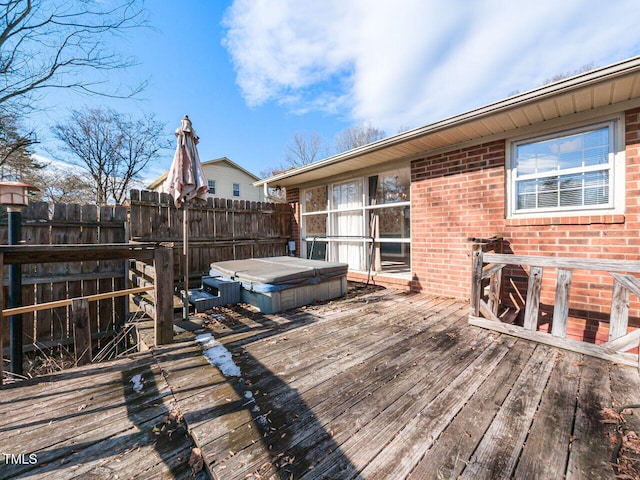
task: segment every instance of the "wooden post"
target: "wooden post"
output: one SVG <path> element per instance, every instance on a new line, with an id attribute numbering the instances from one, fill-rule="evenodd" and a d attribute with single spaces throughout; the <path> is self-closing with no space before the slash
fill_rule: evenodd
<path id="1" fill-rule="evenodd" d="M 483 259 L 482 244 L 477 243 L 473 245 L 472 256 L 472 272 L 471 287 L 470 310 L 471 316 L 480 316 L 480 302 L 482 294 L 482 279 Z"/>
<path id="2" fill-rule="evenodd" d="M 562 338 L 566 337 L 569 302 L 570 289 L 572 278 L 572 271 L 570 270 L 558 269 L 556 291 L 551 333 L 554 336 Z"/>
<path id="3" fill-rule="evenodd" d="M 173 324 L 174 320 L 173 305 L 173 286 L 174 282 L 173 265 L 173 252 L 171 248 L 165 247 L 157 247 L 154 253 L 154 264 L 153 264 L 155 283 L 155 342 L 157 346 L 171 343 L 173 339 Z"/>
<path id="4" fill-rule="evenodd" d="M 526 330 L 537 331 L 539 305 L 543 271 L 543 267 L 532 266 L 530 270 L 526 301 L 524 322 L 523 326 Z"/>
<path id="5" fill-rule="evenodd" d="M 89 302 L 87 298 L 78 298 L 72 300 L 72 310 L 71 314 L 74 331 L 74 340 L 76 360 L 76 366 L 84 365 L 91 362 L 92 358 L 91 343 L 91 337 L 89 309 Z"/>
<path id="6" fill-rule="evenodd" d="M 627 334 L 628 326 L 628 319 L 630 296 L 629 290 L 617 279 L 615 279 L 613 287 L 612 300 L 610 317 L 609 334 L 608 341 L 614 340 Z"/>
<path id="7" fill-rule="evenodd" d="M 503 269 L 501 268 L 490 276 L 489 292 L 488 305 L 493 314 L 497 316 L 498 315 L 501 297 L 502 277 L 502 273 Z"/>

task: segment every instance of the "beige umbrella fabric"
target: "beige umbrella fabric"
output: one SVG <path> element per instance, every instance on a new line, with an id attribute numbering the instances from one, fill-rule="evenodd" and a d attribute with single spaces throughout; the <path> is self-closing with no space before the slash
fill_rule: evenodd
<path id="1" fill-rule="evenodd" d="M 207 201 L 208 185 L 201 164 L 197 148 L 199 139 L 188 116 L 184 115 L 180 126 L 175 132 L 177 143 L 175 154 L 166 180 L 163 186 L 163 190 L 173 196 L 175 206 L 179 208 L 182 204 L 183 210 L 183 261 L 185 277 L 185 281 L 183 297 L 183 319 L 188 319 L 188 281 L 189 277 L 188 252 L 188 228 L 189 224 L 188 213 L 188 206 L 190 202 L 203 204 Z"/>
<path id="2" fill-rule="evenodd" d="M 176 207 L 192 201 L 206 204 L 208 187 L 196 146 L 199 142 L 199 138 L 193 128 L 189 117 L 185 114 L 180 126 L 175 132 L 177 139 L 177 145 L 173 160 L 166 180 L 164 184 L 164 191 L 172 195 Z"/>

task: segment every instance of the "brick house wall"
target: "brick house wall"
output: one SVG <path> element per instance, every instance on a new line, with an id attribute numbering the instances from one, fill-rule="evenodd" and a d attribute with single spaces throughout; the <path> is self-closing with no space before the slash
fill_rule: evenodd
<path id="1" fill-rule="evenodd" d="M 584 216 L 538 219 L 505 219 L 506 142 L 502 140 L 431 156 L 411 162 L 412 290 L 462 298 L 469 298 L 471 264 L 468 255 L 472 246 L 466 241 L 469 236 L 480 237 L 503 236 L 505 240 L 505 253 L 605 258 L 640 261 L 640 108 L 625 112 L 626 138 L 626 206 L 624 215 Z M 575 271 L 572 284 L 568 338 L 600 342 L 607 341 L 608 329 L 607 319 L 610 305 L 612 278 L 607 275 L 595 275 L 591 272 Z M 555 287 L 555 271 L 544 273 L 540 329 L 549 329 L 549 309 Z M 637 299 L 631 296 L 630 324 L 638 327 L 640 308 Z M 526 278 L 526 272 L 522 271 L 520 276 Z"/>

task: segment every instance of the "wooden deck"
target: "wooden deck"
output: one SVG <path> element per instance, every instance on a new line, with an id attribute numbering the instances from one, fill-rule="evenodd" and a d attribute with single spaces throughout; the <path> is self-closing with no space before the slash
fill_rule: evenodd
<path id="1" fill-rule="evenodd" d="M 614 478 L 610 462 L 613 424 L 603 422 L 602 408 L 639 402 L 640 378 L 637 369 L 467 326 L 468 304 L 444 298 L 382 290 L 277 315 L 262 315 L 248 307 L 238 306 L 208 325 L 210 331 L 232 354 L 242 376 L 226 378 L 202 356 L 202 347 L 186 332 L 173 344 L 126 360 L 66 373 L 25 386 L 0 391 L 0 453 L 37 453 L 36 465 L 2 465 L 0 478 L 158 478 L 187 478 L 192 474 L 188 462 L 193 446 L 199 447 L 208 466 L 199 476 L 226 480 L 251 478 L 300 479 L 385 479 Z M 135 393 L 130 378 L 139 372 L 145 380 L 142 393 Z M 625 428 L 640 432 L 640 421 L 631 415 Z M 180 411 L 185 422 L 171 422 L 170 413 Z"/>

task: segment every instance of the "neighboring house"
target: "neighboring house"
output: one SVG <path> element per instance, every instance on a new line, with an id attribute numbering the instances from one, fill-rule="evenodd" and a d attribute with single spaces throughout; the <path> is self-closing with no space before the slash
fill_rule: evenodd
<path id="1" fill-rule="evenodd" d="M 449 118 L 256 182 L 264 187 L 286 187 L 288 201 L 293 205 L 299 253 L 308 256 L 315 236 L 314 255 L 349 263 L 352 278 L 364 278 L 370 265 L 374 271 L 376 283 L 390 283 L 449 297 L 469 298 L 471 262 L 469 237 L 503 236 L 507 250 L 522 255 L 569 256 L 640 260 L 640 56 L 626 61 L 597 69 Z M 592 298 L 590 289 L 599 281 L 572 285 L 572 304 L 604 314 L 605 301 Z M 590 318 L 574 324 L 576 337 L 603 336 L 600 323 Z M 368 235 L 375 240 L 374 260 L 371 266 Z M 633 299 L 632 310 L 637 322 L 638 304 Z"/>
<path id="2" fill-rule="evenodd" d="M 259 178 L 232 161 L 225 157 L 218 159 L 202 162 L 203 170 L 208 183 L 209 193 L 212 197 L 236 200 L 255 201 L 264 201 L 263 189 L 253 185 Z M 168 171 L 161 176 L 149 185 L 148 189 L 156 191 L 162 191 L 163 185 L 168 175 Z"/>

